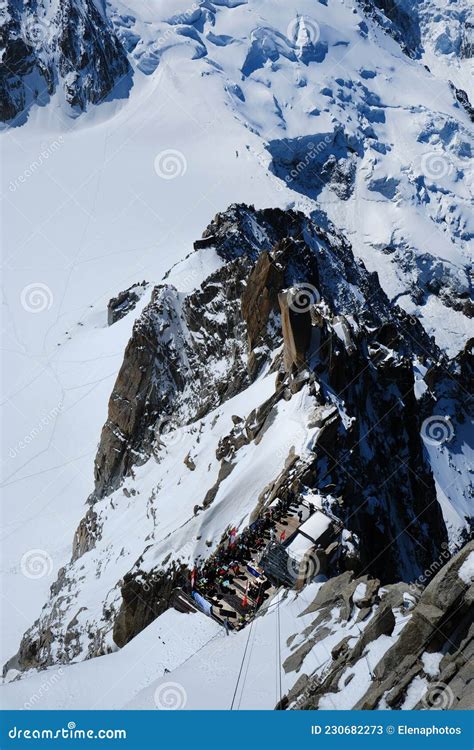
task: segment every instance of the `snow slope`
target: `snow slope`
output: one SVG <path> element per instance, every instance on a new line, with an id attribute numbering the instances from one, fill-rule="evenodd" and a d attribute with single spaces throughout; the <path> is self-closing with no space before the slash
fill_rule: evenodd
<path id="1" fill-rule="evenodd" d="M 140 692 L 168 672 L 173 671 L 208 644 L 212 647 L 225 636 L 221 627 L 203 615 L 185 615 L 169 610 L 145 630 L 124 649 L 101 659 L 89 661 L 66 668 L 54 668 L 31 675 L 29 679 L 9 683 L 2 691 L 2 708 L 23 708 L 28 710 L 76 709 L 80 710 L 121 709 Z M 95 687 L 91 701 L 91 685 Z"/>
<path id="2" fill-rule="evenodd" d="M 284 694 L 292 688 L 300 672 L 323 674 L 332 660 L 331 649 L 346 637 L 355 641 L 368 623 L 357 624 L 359 610 L 356 605 L 349 620 L 341 625 L 338 621 L 338 608 L 334 607 L 332 620 L 325 625 L 327 633 L 304 657 L 297 671 L 283 669 L 282 664 L 306 639 L 305 633 L 315 619 L 314 612 L 305 612 L 322 586 L 321 581 L 310 584 L 299 594 L 278 595 L 270 603 L 263 616 L 257 617 L 252 626 L 226 637 L 224 630 L 200 613 L 185 615 L 171 610 L 165 613 L 119 652 L 93 660 L 31 674 L 27 679 L 11 682 L 1 688 L 4 708 L 47 709 L 91 709 L 163 710 L 169 707 L 188 710 L 225 709 L 243 710 L 254 709 L 272 710 Z M 386 650 L 396 641 L 408 618 L 398 615 L 399 622 L 391 636 L 382 636 L 371 644 L 365 657 L 359 662 L 357 679 L 352 681 L 351 689 L 337 696 L 327 695 L 325 709 L 351 708 L 370 686 L 370 673 Z M 93 685 L 93 703 L 91 707 L 91 685 Z"/>

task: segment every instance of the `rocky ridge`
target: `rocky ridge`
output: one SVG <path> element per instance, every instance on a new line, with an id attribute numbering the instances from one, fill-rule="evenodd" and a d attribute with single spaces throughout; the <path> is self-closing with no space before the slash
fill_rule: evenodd
<path id="1" fill-rule="evenodd" d="M 131 85 L 131 69 L 124 50 L 117 38 L 108 19 L 104 3 L 91 0 L 41 0 L 35 3 L 28 0 L 7 0 L 0 15 L 0 38 L 2 42 L 2 70 L 0 76 L 0 120 L 14 126 L 24 124 L 32 104 L 45 105 L 56 90 L 72 114 L 84 111 L 88 105 L 101 103 L 111 96 L 123 96 Z"/>
<path id="2" fill-rule="evenodd" d="M 345 603 L 340 615 L 348 621 L 353 609 L 359 610 L 358 621 L 366 623 L 359 638 L 343 640 L 332 649 L 332 663 L 316 676 L 300 675 L 289 695 L 285 696 L 281 707 L 308 710 L 337 707 L 343 696 L 348 703 L 345 707 L 361 710 L 388 709 L 411 709 L 426 710 L 469 709 L 473 708 L 472 687 L 474 676 L 472 662 L 474 631 L 472 616 L 474 589 L 474 543 L 470 543 L 445 564 L 446 556 L 440 558 L 432 572 L 437 571 L 427 586 L 397 584 L 384 587 L 376 580 L 351 579 L 347 574 L 333 579 L 321 587 L 312 609 L 319 613 L 313 627 L 316 638 L 322 625 L 328 618 L 331 607 Z M 356 675 L 359 663 L 370 658 L 370 643 L 395 635 L 394 641 L 378 659 L 372 657 L 370 663 L 372 682 L 368 691 L 358 698 L 356 691 L 352 697 L 351 679 Z M 298 670 L 301 660 L 301 647 L 284 665 L 285 669 Z"/>
<path id="3" fill-rule="evenodd" d="M 90 507 L 75 536 L 71 563 L 61 570 L 39 619 L 27 632 L 7 669 L 27 669 L 95 657 L 125 644 L 172 604 L 172 590 L 187 579 L 190 568 L 217 548 L 228 523 L 244 526 L 276 497 L 291 499 L 310 493 L 340 522 L 339 565 L 369 583 L 375 576 L 385 585 L 414 582 L 448 547 L 464 542 L 467 531 L 449 537 L 433 475 L 434 464 L 426 450 L 426 431 L 442 397 L 449 406 L 454 433 L 469 420 L 464 394 L 472 370 L 470 346 L 457 361 L 448 362 L 417 321 L 388 301 L 375 274 L 368 273 L 342 237 L 328 233 L 298 212 L 234 205 L 214 219 L 196 244 L 195 254 L 215 253 L 220 265 L 192 293 L 184 294 L 170 283 L 155 288 L 152 299 L 135 324 L 109 404 L 109 412 L 97 452 L 94 491 L 89 499 Z M 240 482 L 262 460 L 261 476 L 253 472 L 251 488 Z M 122 519 L 128 517 L 135 531 L 130 535 Z M 165 523 L 166 513 L 176 513 L 176 522 Z M 240 414 L 224 415 L 238 403 Z M 265 382 L 265 397 L 258 395 Z"/>

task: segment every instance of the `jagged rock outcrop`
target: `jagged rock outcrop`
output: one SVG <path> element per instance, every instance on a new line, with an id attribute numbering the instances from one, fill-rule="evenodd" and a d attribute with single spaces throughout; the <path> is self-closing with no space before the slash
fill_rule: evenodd
<path id="1" fill-rule="evenodd" d="M 352 703 L 351 708 L 365 710 L 379 708 L 456 709 L 473 707 L 473 685 L 472 655 L 474 647 L 474 631 L 472 620 L 474 585 L 472 574 L 474 563 L 474 543 L 471 542 L 455 555 L 432 579 L 424 590 L 397 586 L 375 591 L 365 617 L 372 611 L 371 619 L 356 642 L 349 647 L 347 643 L 341 643 L 333 652 L 333 662 L 324 679 L 307 677 L 301 693 L 296 686 L 286 700 L 286 705 L 306 709 L 324 708 L 351 684 L 347 678 L 367 652 L 367 647 L 381 635 L 393 635 L 397 619 L 403 626 L 391 645 L 373 666 L 372 683 L 364 695 Z M 340 592 L 328 601 L 333 606 L 345 596 L 351 611 L 351 595 L 359 581 L 348 581 L 334 578 L 328 591 L 333 591 L 335 582 L 340 584 Z M 320 591 L 314 606 L 320 617 L 328 598 L 326 583 Z M 296 653 L 287 667 L 294 667 L 297 662 Z M 416 697 L 409 699 L 410 688 Z"/>
<path id="2" fill-rule="evenodd" d="M 362 138 L 346 133 L 343 127 L 339 126 L 331 132 L 293 138 L 288 138 L 271 140 L 266 147 L 272 158 L 271 167 L 273 172 L 291 188 L 315 199 L 326 185 L 342 200 L 347 201 L 353 193 L 357 167 L 357 160 L 363 156 L 364 146 Z M 371 105 L 376 104 L 376 98 L 371 98 Z"/>
<path id="3" fill-rule="evenodd" d="M 4 49 L 0 77 L 0 119 L 12 125 L 22 125 L 27 118 L 30 107 L 35 103 L 44 105 L 56 90 L 60 95 L 60 99 L 73 111 L 84 111 L 89 104 L 97 104 L 105 100 L 109 95 L 122 96 L 127 93 L 131 80 L 131 69 L 126 54 L 114 32 L 106 14 L 105 3 L 91 0 L 41 0 L 34 2 L 27 0 L 8 0 L 0 18 L 0 39 Z"/>
<path id="4" fill-rule="evenodd" d="M 339 537 L 323 567 L 328 575 L 359 576 L 370 591 L 361 607 L 366 611 L 375 591 L 373 577 L 391 586 L 415 581 L 445 549 L 447 534 L 421 429 L 426 413 L 447 386 L 456 424 L 466 417 L 461 395 L 471 371 L 471 351 L 449 364 L 417 322 L 387 300 L 376 275 L 368 273 L 342 237 L 323 231 L 301 213 L 234 205 L 214 219 L 202 237 L 213 246 L 221 263 L 193 292 L 184 295 L 169 284 L 155 287 L 151 301 L 136 321 L 109 404 L 108 418 L 102 433 L 96 460 L 96 485 L 90 508 L 76 535 L 72 562 L 63 570 L 38 621 L 26 632 L 14 664 L 21 669 L 94 656 L 126 643 L 170 605 L 173 589 L 198 559 L 206 559 L 220 542 L 212 531 L 212 518 L 233 508 L 245 499 L 249 523 L 277 497 L 291 501 L 309 492 L 317 494 L 322 507 L 337 521 Z M 252 487 L 243 479 L 266 446 L 282 429 L 289 434 L 275 453 L 275 469 L 266 476 L 252 473 Z M 160 520 L 171 511 L 183 484 L 186 510 L 160 533 Z M 388 632 L 393 625 L 391 613 L 381 611 L 366 637 Z M 115 539 L 113 519 L 138 517 L 141 525 Z M 92 607 L 86 593 L 90 584 L 97 597 L 96 578 L 109 575 L 103 599 Z M 415 363 L 426 372 L 423 395 L 415 384 Z M 237 397 L 238 408 L 220 421 L 229 400 Z M 286 408 L 291 409 L 291 420 L 277 421 Z M 298 422 L 307 435 L 301 444 Z M 86 645 L 80 635 L 85 631 L 91 635 Z M 176 466 L 185 472 L 176 479 Z M 137 558 L 137 539 L 143 551 Z"/>
<path id="5" fill-rule="evenodd" d="M 146 289 L 147 285 L 145 281 L 140 284 L 136 284 L 121 292 L 115 297 L 110 300 L 107 307 L 107 321 L 109 326 L 112 325 L 135 309 L 136 306 Z"/>
<path id="6" fill-rule="evenodd" d="M 222 401 L 239 391 L 248 381 L 246 362 L 247 354 L 240 300 L 247 259 L 235 260 L 231 268 L 225 267 L 208 278 L 201 288 L 181 303 L 180 295 L 172 287 L 164 286 L 155 288 L 151 301 L 135 325 L 109 404 L 108 420 L 103 429 L 95 464 L 96 487 L 93 501 L 116 488 L 134 466 L 146 460 L 161 438 L 179 419 L 185 423 L 195 420 Z M 217 382 L 211 371 L 217 360 L 225 360 L 226 369 Z M 219 315 L 224 307 L 226 316 Z"/>
<path id="7" fill-rule="evenodd" d="M 456 87 L 452 85 L 453 92 L 456 98 L 459 103 L 465 110 L 469 116 L 472 122 L 474 122 L 474 108 L 471 103 L 467 94 L 464 90 Z M 472 311 L 471 316 L 472 318 Z"/>
<path id="8" fill-rule="evenodd" d="M 121 587 L 122 603 L 113 625 L 113 638 L 116 645 L 122 647 L 169 607 L 173 596 L 173 590 L 185 580 L 184 572 L 178 565 L 178 568 L 168 571 L 166 576 L 160 575 L 129 574 L 125 576 Z"/>
<path id="9" fill-rule="evenodd" d="M 100 537 L 100 530 L 97 524 L 97 514 L 92 507 L 90 508 L 80 523 L 75 533 L 73 541 L 72 557 L 72 561 L 78 560 L 81 556 L 94 547 L 96 539 Z"/>
<path id="10" fill-rule="evenodd" d="M 415 57 L 420 54 L 421 41 L 420 24 L 415 3 L 410 9 L 408 13 L 406 6 L 401 0 L 359 0 L 359 3 L 366 14 L 375 21 L 398 42 L 404 51 L 410 56 Z"/>

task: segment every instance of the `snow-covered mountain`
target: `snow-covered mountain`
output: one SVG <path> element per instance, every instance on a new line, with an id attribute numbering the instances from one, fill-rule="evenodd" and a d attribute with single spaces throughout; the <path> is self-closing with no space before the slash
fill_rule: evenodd
<path id="1" fill-rule="evenodd" d="M 0 118 L 14 126 L 24 124 L 32 104 L 45 105 L 55 92 L 71 114 L 82 111 L 90 104 L 99 104 L 109 96 L 125 95 L 130 86 L 131 69 L 124 50 L 114 33 L 106 14 L 105 4 L 100 0 L 9 0 L 3 3 L 0 30 L 2 42 L 2 65 L 0 81 Z"/>
<path id="2" fill-rule="evenodd" d="M 429 689 L 439 648 L 428 632 L 410 651 L 402 634 L 429 611 L 429 581 L 458 549 L 462 549 L 443 570 L 460 602 L 471 580 L 468 539 L 472 509 L 472 341 L 472 107 L 472 26 L 469 3 L 304 0 L 288 3 L 242 0 L 107 3 L 9 2 L 2 17 L 5 45 L 2 90 L 4 189 L 8 207 L 5 316 L 13 367 L 7 385 L 6 536 L 4 583 L 10 625 L 4 645 L 10 706 L 37 689 L 37 669 L 65 670 L 65 695 L 79 673 L 87 685 L 97 672 L 86 662 L 103 655 L 106 672 L 135 659 L 160 632 L 165 644 L 156 666 L 134 682 L 131 691 L 102 706 L 147 708 L 165 668 L 187 681 L 169 632 L 182 632 L 196 666 L 210 679 L 209 700 L 217 702 L 221 678 L 210 654 L 224 631 L 203 614 L 172 611 L 195 566 L 201 571 L 226 547 L 228 530 L 235 527 L 240 538 L 277 501 L 313 509 L 330 522 L 334 535 L 318 547 L 316 578 L 306 586 L 272 591 L 258 616 L 266 632 L 281 608 L 286 638 L 294 637 L 277 669 L 285 672 L 286 707 L 341 706 L 415 707 Z M 391 648 L 425 664 L 394 698 L 383 656 Z M 235 631 L 222 645 L 222 668 L 239 669 L 243 633 Z M 362 655 L 378 668 L 385 690 L 368 695 L 371 679 L 361 673 Z M 361 678 L 352 704 L 344 694 L 344 668 Z M 270 709 L 285 697 L 271 693 L 258 704 Z M 320 641 L 326 654 L 337 646 L 334 663 L 317 655 Z M 52 692 L 61 708 L 69 706 L 59 687 Z M 193 708 L 199 700 L 191 683 L 185 687 Z M 440 608 L 446 616 L 455 605 L 448 597 Z M 327 617 L 333 602 L 345 613 Z M 307 683 L 296 678 L 303 662 Z M 290 622 L 301 614 L 304 628 Z"/>
<path id="3" fill-rule="evenodd" d="M 419 59 L 440 77 L 450 80 L 461 91 L 465 90 L 472 102 L 473 84 L 471 60 L 474 46 L 474 21 L 471 3 L 464 0 L 444 3 L 431 0 L 425 0 L 415 3 L 408 0 L 397 0 L 390 2 L 383 0 L 360 0 L 361 7 L 384 29 L 395 38 L 407 54 L 415 59 Z"/>

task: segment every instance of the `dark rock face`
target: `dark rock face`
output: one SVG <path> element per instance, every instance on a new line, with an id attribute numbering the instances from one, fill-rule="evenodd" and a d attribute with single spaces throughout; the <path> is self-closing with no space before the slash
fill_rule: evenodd
<path id="1" fill-rule="evenodd" d="M 279 139 L 270 141 L 267 148 L 272 157 L 272 171 L 291 188 L 314 199 L 318 196 L 322 189 L 327 185 L 341 200 L 346 200 L 352 195 L 358 158 L 363 154 L 362 140 L 347 135 L 341 127 L 337 127 L 333 132 L 289 139 Z"/>
<path id="2" fill-rule="evenodd" d="M 73 110 L 82 111 L 90 104 L 98 104 L 110 96 L 123 96 L 127 94 L 131 81 L 131 70 L 127 57 L 106 16 L 104 3 L 91 0 L 61 0 L 54 15 L 47 0 L 31 3 L 27 0 L 8 0 L 6 10 L 0 18 L 0 39 L 5 50 L 0 75 L 0 119 L 12 125 L 24 124 L 32 103 L 45 104 L 55 91 L 59 91 L 66 104 Z"/>
<path id="3" fill-rule="evenodd" d="M 34 97 L 43 102 L 47 101 L 53 89 L 53 81 L 50 70 L 41 58 L 37 55 L 33 46 L 34 42 L 35 27 L 26 25 L 22 17 L 22 9 L 18 3 L 9 2 L 5 13 L 0 16 L 0 46 L 3 51 L 2 62 L 0 74 L 0 120 L 5 121 L 11 121 L 20 113 L 27 109 Z M 34 38 L 30 41 L 29 29 Z M 29 84 L 33 84 L 30 91 Z"/>
<path id="4" fill-rule="evenodd" d="M 180 297 L 173 287 L 156 287 L 152 300 L 136 323 L 109 404 L 108 419 L 103 429 L 95 464 L 96 489 L 92 499 L 96 499 L 116 488 L 135 464 L 143 462 L 177 419 L 185 424 L 196 419 L 240 390 L 248 381 L 246 364 L 247 354 L 241 310 L 242 281 L 248 268 L 248 260 L 238 260 L 209 277 L 200 289 L 181 303 Z M 211 368 L 218 358 L 226 361 L 226 373 L 216 381 Z M 174 410 L 177 403 L 181 406 L 179 416 Z M 224 308 L 227 312 L 223 318 L 219 314 Z"/>
<path id="5" fill-rule="evenodd" d="M 414 396 L 412 367 L 403 356 L 401 341 L 387 360 L 377 361 L 377 338 L 358 339 L 351 354 L 324 322 L 320 330 L 319 355 L 316 370 L 323 377 L 328 390 L 343 395 L 347 414 L 355 417 L 353 424 L 346 426 L 340 419 L 336 434 L 329 443 L 320 445 L 321 450 L 303 481 L 309 481 L 319 487 L 332 485 L 334 494 L 342 497 L 344 511 L 340 518 L 346 526 L 363 539 L 370 539 L 370 545 L 362 545 L 362 570 L 370 571 L 386 580 L 395 580 L 399 576 L 408 581 L 424 557 L 415 550 L 417 543 L 411 538 L 416 528 L 430 551 L 424 562 L 434 555 L 445 538 L 444 525 L 437 501 L 433 480 L 425 459 L 420 434 L 421 425 L 418 406 Z M 430 531 L 426 536 L 422 530 L 429 523 Z M 376 353 L 367 357 L 361 353 L 370 351 Z"/>
<path id="6" fill-rule="evenodd" d="M 467 94 L 463 89 L 458 88 L 451 84 L 451 87 L 458 103 L 463 107 L 469 116 L 472 122 L 474 122 L 474 108 L 471 103 Z M 472 312 L 470 316 L 472 318 Z"/>
<path id="7" fill-rule="evenodd" d="M 129 455 L 134 448 L 135 442 L 145 438 L 146 424 L 153 393 L 152 381 L 155 352 L 145 330 L 135 333 L 126 349 L 123 363 L 109 402 L 108 419 L 103 429 L 94 469 L 97 493 L 103 495 L 117 486 L 117 476 L 123 476 L 130 467 Z"/>
<path id="8" fill-rule="evenodd" d="M 100 529 L 97 522 L 97 515 L 91 507 L 81 521 L 77 530 L 74 536 L 72 555 L 72 562 L 78 559 L 84 554 L 95 546 L 96 539 L 100 537 Z"/>
<path id="9" fill-rule="evenodd" d="M 242 296 L 242 314 L 247 326 L 248 343 L 250 351 L 260 343 L 265 332 L 270 313 L 276 313 L 278 309 L 278 290 L 283 285 L 284 274 L 280 264 L 275 263 L 270 254 L 264 251 L 259 257 L 247 280 Z"/>
<path id="10" fill-rule="evenodd" d="M 418 57 L 421 49 L 421 37 L 419 24 L 419 20 L 415 3 L 412 4 L 411 13 L 407 12 L 406 8 L 400 0 L 359 0 L 359 4 L 364 12 L 373 19 L 398 42 L 404 51 L 411 57 Z"/>
<path id="11" fill-rule="evenodd" d="M 165 576 L 148 575 L 141 572 L 126 575 L 121 588 L 122 598 L 122 604 L 113 626 L 113 639 L 117 646 L 122 647 L 161 614 L 169 608 L 176 586 L 183 583 L 184 577 L 181 568 L 175 568 Z"/>
<path id="12" fill-rule="evenodd" d="M 108 315 L 108 326 L 112 325 L 119 320 L 126 316 L 129 312 L 133 311 L 145 290 L 147 285 L 145 281 L 140 284 L 136 284 L 121 292 L 109 301 L 107 309 Z"/>

